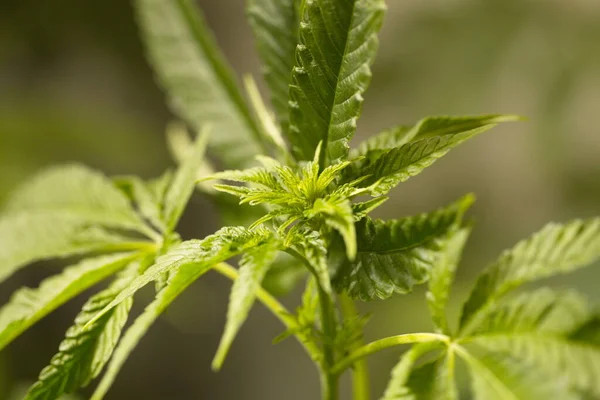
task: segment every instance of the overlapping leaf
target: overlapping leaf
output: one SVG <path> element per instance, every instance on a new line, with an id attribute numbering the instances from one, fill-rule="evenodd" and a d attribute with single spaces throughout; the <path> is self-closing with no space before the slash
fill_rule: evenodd
<path id="1" fill-rule="evenodd" d="M 430 213 L 388 222 L 366 218 L 356 223 L 358 252 L 355 261 L 349 261 L 346 257 L 331 261 L 338 264 L 334 283 L 337 289 L 346 291 L 351 297 L 367 301 L 377 298 L 386 299 L 394 293 L 407 293 L 415 285 L 426 281 L 433 265 L 437 263 L 444 252 L 445 242 L 449 240 L 449 233 L 460 225 L 463 214 L 473 201 L 470 195 L 447 207 Z"/>
<path id="2" fill-rule="evenodd" d="M 37 175 L 27 182 L 10 197 L 0 218 L 0 282 L 25 265 L 38 260 L 79 254 L 91 251 L 118 249 L 118 235 L 90 235 L 90 228 L 95 226 L 98 233 L 100 226 L 111 228 L 134 230 L 153 237 L 153 233 L 136 213 L 125 196 L 115 187 L 109 179 L 98 173 L 77 164 L 51 168 Z"/>
<path id="3" fill-rule="evenodd" d="M 351 174 L 346 176 L 346 180 L 353 180 L 363 176 L 370 176 L 363 182 L 363 186 L 373 185 L 371 191 L 372 195 L 384 195 L 397 185 L 420 173 L 455 147 L 469 139 L 493 127 L 495 125 L 483 125 L 485 126 L 455 134 L 449 134 L 442 136 L 427 137 L 407 143 L 401 146 L 383 151 L 376 150 L 378 156 L 371 159 L 367 158 L 367 162 L 358 168 L 353 168 Z"/>
<path id="4" fill-rule="evenodd" d="M 412 141 L 446 135 L 453 135 L 503 122 L 518 120 L 518 117 L 509 115 L 483 115 L 481 116 L 464 116 L 460 117 L 442 116 L 428 117 L 421 120 L 413 126 L 405 126 L 401 125 L 393 127 L 367 139 L 350 152 L 350 158 L 356 158 L 360 156 L 365 157 L 367 161 L 374 161 L 384 152 L 393 148 L 397 148 L 407 144 Z"/>
<path id="5" fill-rule="evenodd" d="M 104 397 L 112 385 L 118 373 L 133 350 L 151 326 L 164 311 L 188 286 L 194 282 L 208 270 L 208 268 L 199 268 L 196 263 L 187 263 L 178 268 L 176 272 L 171 275 L 166 285 L 157 295 L 154 301 L 148 305 L 144 311 L 127 330 L 115 351 L 106 372 L 96 390 L 91 398 L 93 400 L 100 400 Z"/>
<path id="6" fill-rule="evenodd" d="M 197 136 L 190 152 L 186 156 L 175 173 L 172 180 L 165 193 L 163 217 L 168 230 L 173 230 L 177 224 L 193 192 L 197 178 L 197 172 L 203 162 L 206 145 L 209 136 L 206 131 Z"/>
<path id="7" fill-rule="evenodd" d="M 377 33 L 382 23 L 385 5 L 383 0 L 307 0 L 302 3 L 301 18 L 299 33 L 299 43 L 296 49 L 296 62 L 292 75 L 292 84 L 290 88 L 290 123 L 289 138 L 298 159 L 310 160 L 319 142 L 324 142 L 323 153 L 332 162 L 345 158 L 348 152 L 348 141 L 355 132 L 357 119 L 360 114 L 364 91 L 368 88 L 371 75 L 370 68 L 378 47 Z"/>
<path id="8" fill-rule="evenodd" d="M 51 360 L 49 365 L 43 369 L 37 381 L 29 390 L 25 398 L 29 400 L 40 399 L 56 399 L 64 393 L 70 393 L 81 387 L 85 386 L 99 374 L 111 355 L 120 337 L 121 331 L 127 319 L 132 303 L 131 298 L 123 302 L 94 322 L 88 325 L 93 316 L 115 298 L 130 277 L 124 277 L 107 289 L 89 299 L 75 320 L 74 325 L 69 328 L 64 339 L 59 346 L 59 351 Z"/>
<path id="9" fill-rule="evenodd" d="M 588 220 L 576 220 L 566 224 L 550 224 L 530 238 L 519 243 L 513 248 L 503 253 L 497 261 L 487 268 L 485 272 L 480 276 L 470 296 L 463 309 L 461 320 L 461 329 L 468 332 L 470 328 L 466 326 L 476 313 L 483 309 L 499 297 L 525 283 L 555 275 L 569 272 L 587 265 L 600 257 L 600 217 Z"/>
<path id="10" fill-rule="evenodd" d="M 150 267 L 129 285 L 110 303 L 97 315 L 97 319 L 123 301 L 128 298 L 145 285 L 161 277 L 166 273 L 188 264 L 194 264 L 199 271 L 208 270 L 212 265 L 226 260 L 244 251 L 254 247 L 269 239 L 273 235 L 270 231 L 263 229 L 248 230 L 242 227 L 225 227 L 202 240 L 192 240 L 186 241 L 171 249 L 164 255 L 158 258 L 155 264 Z"/>
<path id="11" fill-rule="evenodd" d="M 235 337 L 241 326 L 245 321 L 253 304 L 256 297 L 256 292 L 260 288 L 261 282 L 275 258 L 280 245 L 277 240 L 271 240 L 246 252 L 242 258 L 240 265 L 239 277 L 234 282 L 231 292 L 227 315 L 227 321 L 223 335 L 218 349 L 213 361 L 213 369 L 217 370 L 221 367 Z"/>
<path id="12" fill-rule="evenodd" d="M 273 107 L 283 130 L 287 132 L 288 118 L 288 95 L 292 69 L 294 67 L 296 46 L 298 42 L 298 33 L 300 17 L 300 0 L 248 0 L 247 12 L 255 35 L 256 43 L 261 60 L 265 80 L 271 91 L 271 98 Z"/>
<path id="13" fill-rule="evenodd" d="M 431 269 L 429 283 L 429 289 L 426 296 L 429 309 L 432 319 L 437 330 L 443 333 L 449 334 L 449 329 L 445 310 L 454 278 L 455 272 L 459 262 L 462 251 L 471 229 L 465 228 L 449 234 L 448 240 L 444 244 L 444 248 L 441 256 Z"/>
<path id="14" fill-rule="evenodd" d="M 0 350 L 20 334 L 42 318 L 75 296 L 124 267 L 136 255 L 128 254 L 114 254 L 116 255 L 104 256 L 85 260 L 74 266 L 66 268 L 62 273 L 48 278 L 36 289 L 23 288 L 14 293 L 10 301 L 0 309 Z"/>
<path id="15" fill-rule="evenodd" d="M 505 355 L 489 355 L 481 358 L 462 352 L 461 355 L 468 365 L 471 376 L 471 383 L 473 394 L 475 400 L 531 400 L 535 399 L 564 400 L 574 400 L 579 398 L 568 386 L 562 375 L 548 375 L 531 365 L 519 361 Z"/>
<path id="16" fill-rule="evenodd" d="M 175 111 L 198 132 L 207 124 L 217 133 L 210 138 L 210 144 L 218 153 L 224 163 L 231 167 L 247 167 L 261 150 L 258 129 L 238 88 L 233 74 L 219 50 L 198 8 L 192 0 L 136 0 L 137 16 L 150 61 L 160 82 L 167 92 L 169 100 Z"/>

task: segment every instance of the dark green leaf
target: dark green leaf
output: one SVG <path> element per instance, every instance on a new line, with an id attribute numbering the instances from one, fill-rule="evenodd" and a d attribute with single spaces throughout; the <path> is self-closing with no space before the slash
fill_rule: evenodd
<path id="1" fill-rule="evenodd" d="M 449 233 L 459 226 L 464 213 L 473 201 L 472 196 L 467 196 L 449 206 L 430 213 L 391 221 L 372 220 L 368 217 L 356 223 L 358 251 L 356 259 L 352 262 L 343 256 L 330 260 L 338 269 L 333 282 L 338 291 L 346 291 L 350 297 L 367 301 L 377 298 L 386 299 L 394 293 L 407 293 L 416 285 L 426 281 L 432 268 L 444 254 L 445 244 L 449 239 Z"/>
<path id="2" fill-rule="evenodd" d="M 311 160 L 319 142 L 323 142 L 323 154 L 333 163 L 346 157 L 348 152 L 348 142 L 355 132 L 357 119 L 361 111 L 363 95 L 369 84 L 371 75 L 370 68 L 375 56 L 378 45 L 377 33 L 382 23 L 385 7 L 384 0 L 304 0 L 302 4 L 299 37 L 299 44 L 296 49 L 296 61 L 290 88 L 290 127 L 289 138 L 293 146 L 293 150 L 298 159 Z"/>

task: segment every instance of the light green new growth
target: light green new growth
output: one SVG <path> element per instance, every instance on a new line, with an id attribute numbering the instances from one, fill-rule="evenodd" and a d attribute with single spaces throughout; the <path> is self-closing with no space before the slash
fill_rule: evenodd
<path id="1" fill-rule="evenodd" d="M 168 143 L 180 167 L 148 182 L 130 175 L 111 179 L 78 164 L 50 168 L 18 187 L 0 214 L 0 283 L 28 264 L 53 258 L 78 257 L 74 265 L 43 281 L 37 288 L 20 288 L 0 310 L 0 350 L 59 306 L 112 276 L 113 284 L 91 296 L 25 398 L 50 400 L 85 387 L 108 366 L 91 399 L 103 400 L 132 352 L 157 319 L 190 285 L 212 269 L 233 281 L 224 331 L 212 365 L 218 371 L 255 302 L 261 302 L 284 326 L 275 343 L 294 335 L 315 365 L 321 381 L 321 400 L 340 400 L 340 377 L 351 369 L 353 400 L 371 400 L 367 356 L 400 345 L 411 345 L 394 368 L 382 400 L 453 400 L 464 398 L 479 400 L 567 400 L 600 398 L 600 316 L 584 297 L 574 291 L 559 291 L 544 287 L 516 292 L 523 285 L 589 265 L 600 258 L 600 217 L 550 225 L 505 252 L 479 276 L 455 329 L 446 312 L 456 271 L 472 226 L 464 217 L 475 198 L 471 194 L 432 212 L 389 220 L 372 219 L 370 213 L 385 202 L 391 189 L 423 171 L 455 147 L 502 122 L 519 119 L 509 115 L 427 117 L 413 125 L 396 125 L 349 149 L 370 79 L 385 11 L 385 0 L 247 0 L 247 13 L 255 38 L 273 110 L 268 109 L 252 76 L 244 78 L 247 102 L 194 0 L 132 0 L 149 59 L 173 109 L 180 119 L 167 127 Z M 433 332 L 402 333 L 365 343 L 363 335 L 369 317 L 358 313 L 352 299 L 370 301 L 407 293 L 424 283 Z M 182 239 L 175 230 L 196 187 L 232 223 L 201 239 Z M 155 281 L 155 297 L 121 336 L 136 291 Z M 273 293 L 290 292 L 303 279 L 306 283 L 300 306 L 292 313 L 279 302 Z M 217 173 L 204 155 L 207 145 L 228 169 Z M 224 262 L 239 256 L 239 270 Z M 467 381 L 456 376 L 464 369 L 468 371 Z M 201 133 L 192 139 L 187 130 Z"/>

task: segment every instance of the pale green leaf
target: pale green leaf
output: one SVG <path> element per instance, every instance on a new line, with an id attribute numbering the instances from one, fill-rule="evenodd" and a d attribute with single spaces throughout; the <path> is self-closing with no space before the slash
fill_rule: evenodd
<path id="1" fill-rule="evenodd" d="M 429 343 L 423 343 L 415 345 L 405 352 L 394 368 L 384 394 L 381 400 L 392 400 L 417 399 L 416 395 L 411 387 L 409 382 L 411 374 L 420 358 L 424 355 L 440 347 L 438 342 L 431 342 Z"/>
<path id="2" fill-rule="evenodd" d="M 234 75 L 217 45 L 201 13 L 194 0 L 135 0 L 137 15 L 150 62 L 161 84 L 167 93 L 172 108 L 198 132 L 207 124 L 216 134 L 210 136 L 210 146 L 214 148 L 225 164 L 231 167 L 244 167 L 252 163 L 255 155 L 261 152 L 258 130 L 239 89 Z"/>
<path id="3" fill-rule="evenodd" d="M 267 108 L 263 100 L 257 85 L 251 75 L 246 75 L 244 78 L 244 86 L 256 117 L 261 128 L 260 130 L 261 136 L 264 142 L 268 143 L 278 151 L 278 155 L 282 156 L 291 161 L 291 156 L 288 152 L 287 147 L 280 130 L 276 123 L 275 118 L 271 112 Z"/>
<path id="4" fill-rule="evenodd" d="M 23 288 L 15 292 L 8 303 L 0 309 L 0 350 L 20 334 L 42 318 L 72 298 L 121 269 L 137 255 L 129 253 L 104 256 L 85 260 L 76 265 L 66 268 L 61 274 L 50 277 L 43 281 L 37 289 Z"/>
<path id="5" fill-rule="evenodd" d="M 471 335 L 494 333 L 526 333 L 530 332 L 560 334 L 565 335 L 571 333 L 574 329 L 578 328 L 589 319 L 591 312 L 587 303 L 582 296 L 573 291 L 563 292 L 557 292 L 548 288 L 542 288 L 529 292 L 521 293 L 511 298 L 495 302 L 478 324 L 473 329 Z"/>
<path id="6" fill-rule="evenodd" d="M 200 270 L 208 270 L 215 264 L 226 260 L 258 245 L 269 239 L 273 235 L 269 230 L 259 228 L 251 230 L 241 227 L 226 227 L 201 240 L 192 240 L 186 241 L 171 249 L 164 255 L 158 258 L 155 264 L 149 267 L 142 275 L 138 277 L 119 294 L 105 309 L 98 313 L 96 318 L 100 318 L 106 312 L 134 294 L 145 285 L 158 279 L 165 274 L 185 264 L 194 264 Z"/>
<path id="7" fill-rule="evenodd" d="M 374 159 L 386 150 L 397 147 L 399 147 L 409 142 L 414 136 L 408 134 L 412 131 L 410 127 L 400 125 L 385 130 L 376 135 L 372 136 L 360 143 L 357 147 L 350 150 L 349 157 L 351 160 L 360 157 L 367 157 L 367 159 Z"/>
<path id="8" fill-rule="evenodd" d="M 221 367 L 237 333 L 246 319 L 255 300 L 257 291 L 261 286 L 261 282 L 270 266 L 277 254 L 280 244 L 275 240 L 271 240 L 257 247 L 250 249 L 245 253 L 240 262 L 239 277 L 234 281 L 231 292 L 227 314 L 227 320 L 224 332 L 220 343 L 212 364 L 213 370 L 219 370 Z"/>
<path id="9" fill-rule="evenodd" d="M 156 228 L 161 232 L 165 232 L 167 230 L 163 216 L 164 192 L 160 186 L 168 182 L 167 179 L 162 179 L 153 183 L 145 182 L 137 176 L 119 177 L 114 179 L 116 185 L 128 195 L 135 204 L 140 214 Z"/>
<path id="10" fill-rule="evenodd" d="M 292 76 L 292 83 L 290 87 L 290 125 L 289 138 L 298 159 L 310 160 L 319 142 L 323 141 L 323 153 L 331 163 L 346 158 L 349 146 L 348 142 L 356 130 L 356 123 L 360 113 L 363 100 L 363 94 L 369 85 L 371 76 L 370 66 L 374 60 L 378 45 L 377 33 L 382 24 L 385 7 L 384 0 L 306 0 L 302 2 L 299 36 L 299 43 L 296 49 L 296 61 Z"/>
<path id="11" fill-rule="evenodd" d="M 295 60 L 295 52 L 298 39 L 300 0 L 248 0 L 247 13 L 255 36 L 257 49 L 262 62 L 262 67 L 265 80 L 271 92 L 272 104 L 283 131 L 287 131 L 288 122 L 288 96 L 292 70 Z"/>
<path id="12" fill-rule="evenodd" d="M 314 218 L 317 216 L 322 216 L 326 225 L 331 227 L 339 232 L 343 239 L 345 244 L 347 257 L 351 260 L 355 259 L 357 250 L 356 237 L 356 233 L 354 223 L 354 218 L 352 206 L 349 200 L 343 197 L 334 195 L 323 198 L 319 198 L 315 200 L 311 209 L 305 211 L 305 216 L 309 218 Z"/>
<path id="13" fill-rule="evenodd" d="M 127 330 L 116 349 L 105 374 L 90 400 L 100 400 L 105 396 L 128 357 L 154 322 L 177 297 L 190 285 L 194 282 L 208 270 L 195 263 L 182 264 L 170 277 L 166 285 L 157 295 L 154 301 L 148 305 L 144 311 Z"/>
<path id="14" fill-rule="evenodd" d="M 111 301 L 131 278 L 126 276 L 117 281 L 107 289 L 90 298 L 84 305 L 75 322 L 67 331 L 64 339 L 60 344 L 58 353 L 52 357 L 49 365 L 42 370 L 36 383 L 32 385 L 25 398 L 26 400 L 43 399 L 55 399 L 64 393 L 70 393 L 81 387 L 87 386 L 100 372 L 109 359 L 120 337 L 122 329 L 127 320 L 128 314 L 132 304 L 132 298 L 124 302 L 91 324 L 87 324 L 91 318 Z"/>
<path id="15" fill-rule="evenodd" d="M 365 156 L 371 158 L 380 151 L 402 146 L 414 140 L 438 136 L 451 135 L 482 127 L 487 125 L 519 120 L 519 117 L 511 115 L 482 115 L 480 116 L 461 116 L 457 117 L 449 116 L 438 116 L 428 117 L 421 120 L 413 126 L 395 126 L 365 140 L 355 149 L 351 151 L 351 158 L 355 158 L 359 156 Z"/>
<path id="16" fill-rule="evenodd" d="M 571 388 L 592 392 L 596 396 L 600 397 L 600 381 L 598 377 L 600 373 L 600 348 L 584 342 L 572 341 L 564 337 L 543 332 L 530 332 L 518 333 L 498 333 L 482 334 L 472 339 L 471 343 L 478 345 L 493 353 L 509 354 L 513 358 L 545 373 L 553 379 L 564 379 Z"/>
<path id="17" fill-rule="evenodd" d="M 445 243 L 449 238 L 448 234 L 460 225 L 464 213 L 473 201 L 472 196 L 467 196 L 447 207 L 439 209 L 433 212 L 391 221 L 374 220 L 365 218 L 356 223 L 357 243 L 358 247 L 357 256 L 353 262 L 344 257 L 335 257 L 331 261 L 337 271 L 333 281 L 337 291 L 346 291 L 350 297 L 367 301 L 377 298 L 385 299 L 396 293 L 408 293 L 414 285 L 422 283 L 428 279 L 431 269 L 445 253 Z"/>
<path id="18" fill-rule="evenodd" d="M 365 187 L 370 186 L 372 195 L 384 195 L 397 185 L 420 173 L 455 147 L 469 139 L 495 126 L 492 124 L 459 133 L 440 136 L 428 137 L 408 143 L 402 146 L 378 152 L 378 156 L 371 159 L 367 158 L 366 162 L 358 168 L 353 168 L 350 174 L 345 177 L 345 181 L 357 179 L 363 176 L 370 176 L 361 184 Z"/>
<path id="19" fill-rule="evenodd" d="M 447 241 L 443 244 L 444 248 L 441 256 L 431 269 L 426 297 L 429 310 L 436 330 L 442 333 L 450 334 L 445 310 L 448 300 L 456 269 L 460 260 L 462 251 L 470 233 L 470 228 L 463 228 L 463 229 L 450 233 Z"/>
<path id="20" fill-rule="evenodd" d="M 175 173 L 171 182 L 165 194 L 164 201 L 164 220 L 167 227 L 170 230 L 174 229 L 178 222 L 194 190 L 197 178 L 197 172 L 203 162 L 208 133 L 205 131 L 199 134 L 194 143 L 191 151 L 186 156 Z"/>
<path id="21" fill-rule="evenodd" d="M 457 353 L 465 360 L 471 375 L 471 383 L 474 400 L 572 400 L 579 399 L 568 387 L 565 379 L 561 376 L 550 376 L 531 365 L 525 364 L 508 356 L 494 355 L 489 355 L 480 359 L 463 350 Z"/>
<path id="22" fill-rule="evenodd" d="M 567 273 L 590 264 L 600 256 L 600 218 L 585 220 L 576 220 L 566 224 L 549 224 L 540 231 L 529 238 L 520 242 L 513 248 L 504 252 L 496 262 L 491 265 L 480 275 L 470 296 L 463 309 L 461 320 L 461 330 L 467 335 L 470 328 L 467 323 L 474 318 L 476 313 L 481 312 L 498 298 L 510 291 L 526 283 L 559 274 Z M 477 321 L 469 323 L 472 326 Z"/>
<path id="23" fill-rule="evenodd" d="M 20 187 L 8 200 L 4 209 L 8 215 L 23 212 L 49 212 L 89 224 L 95 223 L 110 227 L 137 230 L 145 233 L 147 229 L 143 222 L 133 209 L 128 200 L 113 184 L 111 180 L 99 173 L 81 165 L 71 164 L 49 168 L 36 175 Z"/>
<path id="24" fill-rule="evenodd" d="M 99 230 L 94 230 L 96 233 L 82 225 L 78 217 L 68 214 L 41 212 L 32 211 L 7 214 L 0 216 L 0 275 L 0 282 L 6 279 L 21 268 L 30 263 L 44 259 L 77 255 L 95 251 L 103 251 L 125 249 L 133 249 L 137 246 L 141 247 L 149 243 L 145 242 L 120 244 L 113 235 L 98 237 Z"/>

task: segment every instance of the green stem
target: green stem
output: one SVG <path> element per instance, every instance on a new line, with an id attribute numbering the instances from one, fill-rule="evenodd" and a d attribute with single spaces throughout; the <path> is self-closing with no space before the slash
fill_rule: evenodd
<path id="1" fill-rule="evenodd" d="M 345 358 L 339 362 L 331 369 L 334 374 L 339 374 L 355 363 L 356 361 L 369 355 L 394 346 L 406 344 L 438 341 L 446 343 L 449 343 L 450 338 L 446 335 L 430 333 L 417 333 L 413 334 L 408 334 L 393 336 L 377 340 L 358 348 Z"/>
<path id="2" fill-rule="evenodd" d="M 294 333 L 299 342 L 301 343 L 309 355 L 315 362 L 320 363 L 321 358 L 321 351 L 311 338 L 302 332 L 296 320 L 288 310 L 274 297 L 268 292 L 261 287 L 257 293 L 257 299 L 281 321 L 287 329 Z M 234 281 L 240 276 L 237 269 L 226 263 L 220 263 L 213 267 L 214 270 L 224 276 Z"/>
<path id="3" fill-rule="evenodd" d="M 305 264 L 310 272 L 315 278 L 317 285 L 320 305 L 321 327 L 323 331 L 323 361 L 321 364 L 322 373 L 321 377 L 322 391 L 322 400 L 338 400 L 338 387 L 339 373 L 331 373 L 331 369 L 335 362 L 335 352 L 334 343 L 337 333 L 335 310 L 333 296 L 329 291 L 325 289 L 320 276 L 312 264 L 306 258 L 296 251 L 290 248 L 286 248 L 285 251 Z"/>
<path id="4" fill-rule="evenodd" d="M 352 376 L 353 398 L 355 400 L 370 400 L 370 382 L 367 358 L 360 358 L 352 366 Z M 343 294 L 339 296 L 342 313 L 345 319 L 352 318 L 358 315 L 354 302 L 347 295 Z M 354 351 L 361 347 L 363 344 L 362 338 L 354 342 L 348 351 Z"/>

